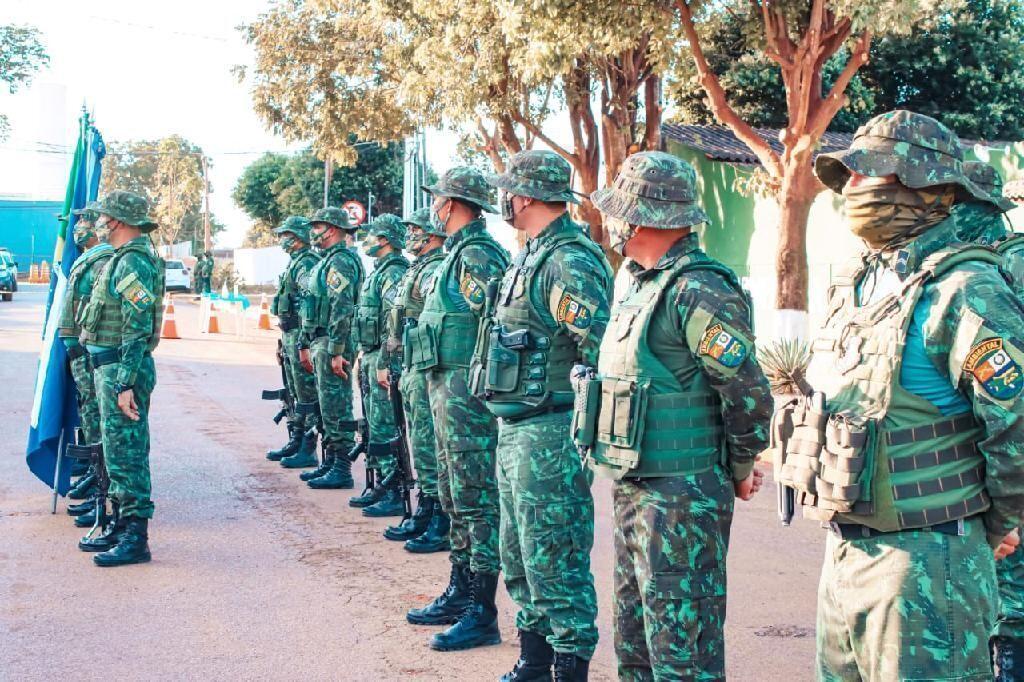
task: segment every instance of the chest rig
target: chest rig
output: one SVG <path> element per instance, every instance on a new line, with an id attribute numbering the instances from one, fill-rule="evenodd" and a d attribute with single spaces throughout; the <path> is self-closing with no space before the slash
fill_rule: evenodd
<path id="1" fill-rule="evenodd" d="M 114 249 L 108 246 L 102 245 L 88 250 L 75 261 L 69 273 L 66 291 L 62 304 L 60 322 L 61 336 L 77 336 L 80 329 L 79 318 L 91 294 L 91 286 L 95 281 L 97 273 L 101 273 L 114 254 Z M 91 273 L 92 281 L 88 278 Z"/>
<path id="2" fill-rule="evenodd" d="M 345 245 L 338 245 L 336 250 L 329 250 L 313 267 L 309 274 L 308 294 L 303 301 L 303 317 L 315 327 L 317 332 L 314 336 L 326 335 L 326 328 L 329 324 L 331 311 L 330 298 L 332 294 L 327 280 L 329 270 L 333 267 L 340 272 L 342 264 L 348 264 L 356 274 L 356 279 L 347 285 L 354 291 L 353 300 L 358 300 L 364 276 L 364 270 L 360 258 Z"/>
<path id="3" fill-rule="evenodd" d="M 282 277 L 278 294 L 275 298 L 276 313 L 278 316 L 281 330 L 286 332 L 299 328 L 299 316 L 303 294 L 298 278 L 300 271 L 304 268 L 312 268 L 318 261 L 317 256 L 308 249 L 304 249 L 292 257 Z"/>
<path id="4" fill-rule="evenodd" d="M 159 340 L 162 317 L 162 307 L 161 303 L 164 293 L 164 261 L 153 252 L 152 247 L 140 242 L 129 242 L 113 252 L 108 263 L 103 269 L 99 279 L 95 282 L 88 302 L 83 306 L 79 321 L 82 328 L 81 342 L 93 345 L 114 348 L 120 346 L 124 322 L 122 311 L 121 291 L 115 291 L 115 285 L 112 280 L 120 261 L 129 253 L 137 253 L 149 260 L 156 274 L 154 290 L 152 294 L 155 300 L 150 304 L 154 306 L 153 323 L 148 345 L 150 349 L 155 348 Z"/>
<path id="5" fill-rule="evenodd" d="M 383 289 L 386 274 L 395 269 L 405 271 L 409 264 L 403 255 L 390 254 L 379 262 L 377 266 L 365 281 L 359 296 L 355 322 L 355 335 L 361 351 L 370 352 L 379 349 L 382 343 L 384 302 Z"/>
<path id="6" fill-rule="evenodd" d="M 437 248 L 413 262 L 398 284 L 399 290 L 394 306 L 391 310 L 389 323 L 395 351 L 401 353 L 403 358 L 403 367 L 407 369 L 411 368 L 411 359 L 405 350 L 408 346 L 406 335 L 408 329 L 416 326 L 424 307 L 427 292 L 433 285 L 433 280 L 439 265 L 444 257 L 443 249 Z"/>

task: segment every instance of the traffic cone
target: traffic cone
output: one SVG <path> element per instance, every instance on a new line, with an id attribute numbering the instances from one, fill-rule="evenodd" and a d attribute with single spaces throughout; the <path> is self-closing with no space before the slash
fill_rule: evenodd
<path id="1" fill-rule="evenodd" d="M 209 310 L 209 315 L 207 323 L 206 333 L 220 333 L 219 324 L 215 303 L 211 300 Z"/>
<path id="2" fill-rule="evenodd" d="M 37 264 L 30 264 L 29 276 L 28 281 L 31 283 L 39 283 L 39 270 Z"/>
<path id="3" fill-rule="evenodd" d="M 174 311 L 173 301 L 169 296 L 165 296 L 163 318 L 161 329 L 160 338 L 165 339 L 179 339 L 180 337 L 177 332 Z"/>
<path id="4" fill-rule="evenodd" d="M 259 318 L 257 328 L 264 330 L 272 330 L 269 310 L 269 306 L 266 298 L 266 294 L 262 294 L 261 297 Z"/>
<path id="5" fill-rule="evenodd" d="M 41 283 L 48 283 L 50 280 L 50 267 L 47 261 L 43 260 L 41 265 L 39 277 Z"/>

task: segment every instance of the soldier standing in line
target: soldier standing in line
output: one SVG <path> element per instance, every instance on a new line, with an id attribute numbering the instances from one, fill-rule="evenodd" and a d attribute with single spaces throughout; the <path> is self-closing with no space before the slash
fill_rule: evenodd
<path id="1" fill-rule="evenodd" d="M 408 426 L 409 444 L 415 468 L 419 490 L 416 513 L 398 526 L 389 527 L 384 534 L 387 539 L 406 542 L 405 549 L 416 554 L 449 550 L 448 533 L 450 522 L 439 501 L 437 489 L 437 463 L 434 421 L 430 409 L 426 372 L 411 369 L 411 360 L 405 353 L 404 338 L 405 330 L 416 325 L 437 269 L 444 256 L 443 246 L 446 235 L 431 223 L 429 208 L 423 207 L 403 221 L 407 229 L 406 249 L 417 257 L 398 283 L 398 294 L 386 322 L 386 341 L 378 357 L 377 382 L 390 391 L 389 373 L 401 372 L 399 388 L 403 401 Z"/>
<path id="2" fill-rule="evenodd" d="M 401 474 L 394 457 L 391 444 L 398 436 L 394 411 L 388 392 L 375 380 L 381 346 L 385 340 L 385 318 L 398 293 L 398 284 L 410 264 L 401 252 L 405 245 L 405 227 L 398 216 L 386 213 L 380 215 L 369 224 L 362 248 L 369 257 L 375 258 L 375 267 L 364 282 L 357 309 L 355 334 L 361 351 L 359 364 L 360 384 L 367 392 L 363 399 L 370 441 L 366 447 L 366 466 L 378 472 L 378 485 L 349 500 L 350 506 L 363 508 L 363 515 L 370 517 L 402 516 L 404 509 L 400 490 Z"/>
<path id="3" fill-rule="evenodd" d="M 501 508 L 500 553 L 506 588 L 520 609 L 517 618 L 521 647 L 520 659 L 502 682 L 550 680 L 553 664 L 556 681 L 587 680 L 589 663 L 597 644 L 597 599 L 589 563 L 594 533 L 594 507 L 590 487 L 592 476 L 581 461 L 570 431 L 575 394 L 570 379 L 575 365 L 596 366 L 599 347 L 608 322 L 613 273 L 602 249 L 568 216 L 567 203 L 578 203 L 571 189 L 570 164 L 552 151 L 523 151 L 510 158 L 506 173 L 488 179 L 499 190 L 502 219 L 529 238 L 503 277 L 485 343 L 478 346 L 479 384 L 488 409 L 501 420 L 497 452 L 498 485 Z"/>
<path id="4" fill-rule="evenodd" d="M 614 479 L 614 634 L 620 680 L 725 680 L 726 562 L 735 497 L 747 500 L 761 487 L 762 474 L 754 468 L 755 458 L 767 445 L 772 402 L 767 381 L 755 359 L 750 302 L 733 271 L 702 252 L 694 227 L 709 220 L 696 201 L 695 172 L 685 161 L 663 152 L 643 152 L 627 158 L 612 187 L 595 192 L 591 198 L 602 214 L 613 248 L 628 258 L 623 266 L 626 285 L 615 302 L 600 349 L 597 378 L 581 372 L 575 434 L 581 446 L 590 448 L 590 464 L 596 473 Z"/>
<path id="5" fill-rule="evenodd" d="M 481 212 L 495 212 L 489 201 L 490 189 L 480 172 L 466 166 L 448 170 L 437 184 L 423 188 L 433 195 L 432 221 L 448 235 L 445 245 L 446 254 L 435 275 L 417 326 L 407 332 L 408 351 L 413 369 L 427 372 L 428 388 L 437 436 L 438 486 L 442 506 L 450 518 L 451 572 L 448 587 L 426 607 L 409 610 L 406 618 L 413 624 L 453 624 L 450 628 L 433 636 L 429 646 L 438 650 L 455 650 L 500 643 L 495 597 L 500 566 L 498 543 L 499 507 L 496 473 L 497 424 L 495 418 L 469 389 L 469 369 L 487 302 L 488 282 L 500 279 L 509 262 L 508 254 L 488 232 Z"/>
<path id="6" fill-rule="evenodd" d="M 94 228 L 115 250 L 109 262 L 95 281 L 87 303 L 81 311 L 81 344 L 89 351 L 95 389 L 99 404 L 102 446 L 110 484 L 109 494 L 115 504 L 116 519 L 107 532 L 79 546 L 88 551 L 105 550 L 93 557 L 97 566 L 112 566 L 148 562 L 151 557 L 148 545 L 148 523 L 155 509 L 151 500 L 149 413 L 151 394 L 156 384 L 156 373 L 152 353 L 159 341 L 164 290 L 164 262 L 156 253 L 147 234 L 158 226 L 148 215 L 148 202 L 142 197 L 126 191 L 112 191 L 94 207 L 99 216 Z"/>

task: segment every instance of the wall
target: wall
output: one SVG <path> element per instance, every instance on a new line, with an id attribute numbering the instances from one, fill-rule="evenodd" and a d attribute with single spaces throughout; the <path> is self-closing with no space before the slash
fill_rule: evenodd
<path id="1" fill-rule="evenodd" d="M 234 268 L 245 284 L 255 285 L 276 284 L 288 263 L 288 255 L 278 246 L 254 249 L 250 248 L 239 248 L 234 250 Z"/>
<path id="2" fill-rule="evenodd" d="M 62 201 L 32 201 L 0 199 L 0 246 L 10 250 L 18 262 L 20 271 L 27 272 L 30 264 L 45 260 L 52 263 L 58 228 L 57 217 L 63 206 Z"/>

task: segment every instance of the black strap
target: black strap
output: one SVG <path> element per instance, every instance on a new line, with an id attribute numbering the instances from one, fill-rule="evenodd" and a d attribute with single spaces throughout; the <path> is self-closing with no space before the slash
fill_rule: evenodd
<path id="1" fill-rule="evenodd" d="M 82 345 L 75 345 L 67 348 L 67 356 L 70 363 L 88 354 L 88 350 Z"/>
<path id="2" fill-rule="evenodd" d="M 276 401 L 285 400 L 288 395 L 287 389 L 285 388 L 274 390 L 263 390 L 261 396 L 263 400 Z"/>
<path id="3" fill-rule="evenodd" d="M 891 531 L 885 532 L 876 530 L 860 524 L 831 524 L 832 530 L 844 540 L 851 540 L 871 538 L 921 530 L 956 536 L 961 534 L 961 519 L 956 519 L 934 525 L 897 531 Z"/>
<path id="4" fill-rule="evenodd" d="M 115 363 L 120 361 L 120 348 L 114 348 L 95 353 L 91 353 L 91 361 L 94 368 L 98 368 L 106 365 Z"/>
<path id="5" fill-rule="evenodd" d="M 959 432 L 974 429 L 977 425 L 972 413 L 966 413 L 930 424 L 911 428 L 895 430 L 887 432 L 886 436 L 888 445 L 895 446 L 949 436 Z"/>

